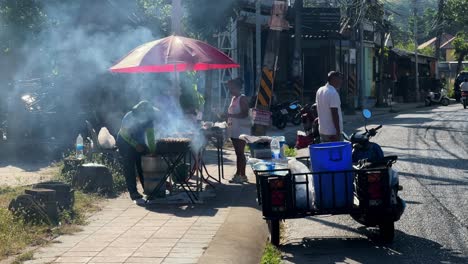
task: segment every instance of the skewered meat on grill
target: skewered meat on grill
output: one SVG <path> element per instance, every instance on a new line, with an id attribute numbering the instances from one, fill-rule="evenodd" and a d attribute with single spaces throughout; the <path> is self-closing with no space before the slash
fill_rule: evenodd
<path id="1" fill-rule="evenodd" d="M 156 141 L 156 153 L 178 153 L 187 151 L 191 142 L 192 141 L 188 138 L 163 138 Z"/>
<path id="2" fill-rule="evenodd" d="M 157 139 L 157 143 L 186 143 L 190 143 L 191 140 L 188 138 L 163 138 L 158 140 Z"/>

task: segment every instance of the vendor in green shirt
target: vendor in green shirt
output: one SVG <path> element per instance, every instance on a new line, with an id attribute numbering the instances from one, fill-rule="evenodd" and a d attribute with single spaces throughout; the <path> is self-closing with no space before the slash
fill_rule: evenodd
<path id="1" fill-rule="evenodd" d="M 135 203 L 140 204 L 144 203 L 143 197 L 137 190 L 135 167 L 142 185 L 144 187 L 144 181 L 141 160 L 142 155 L 149 153 L 153 153 L 155 150 L 155 138 L 154 123 L 157 118 L 158 109 L 154 108 L 148 101 L 142 101 L 134 106 L 133 109 L 124 116 L 117 138 L 117 144 L 122 160 L 123 171 L 130 197 Z"/>

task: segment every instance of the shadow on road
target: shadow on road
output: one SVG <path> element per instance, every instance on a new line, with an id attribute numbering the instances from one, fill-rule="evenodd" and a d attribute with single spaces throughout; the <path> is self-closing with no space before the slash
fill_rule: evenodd
<path id="1" fill-rule="evenodd" d="M 401 161 L 405 161 L 412 164 L 419 164 L 437 167 L 441 167 L 451 169 L 453 169 L 468 170 L 468 159 L 441 158 L 429 157 L 422 156 L 411 154 L 411 156 L 404 157 L 400 157 L 399 160 Z"/>
<path id="2" fill-rule="evenodd" d="M 369 239 L 361 238 L 347 238 L 333 237 L 311 238 L 305 238 L 301 241 L 282 246 L 281 249 L 284 253 L 284 259 L 290 263 L 391 263 L 468 263 L 468 258 L 459 253 L 444 249 L 442 245 L 436 242 L 397 231 L 395 242 L 389 246 L 380 245 Z"/>
<path id="3" fill-rule="evenodd" d="M 436 185 L 451 185 L 468 186 L 468 179 L 466 180 L 461 180 L 450 178 L 444 177 L 440 177 L 425 175 L 412 173 L 406 172 L 399 172 L 400 176 L 411 177 L 419 179 L 430 180 L 430 181 L 434 181 L 438 182 L 433 184 Z"/>
<path id="4" fill-rule="evenodd" d="M 334 228 L 344 230 L 350 232 L 367 236 L 367 238 L 361 237 L 306 237 L 299 241 L 295 241 L 285 245 L 280 248 L 287 263 L 393 263 L 468 263 L 468 256 L 463 256 L 461 253 L 452 251 L 445 248 L 440 244 L 431 240 L 415 236 L 396 230 L 394 242 L 390 245 L 386 245 L 381 243 L 378 237 L 378 230 L 375 228 L 360 227 L 356 229 L 345 225 L 319 218 L 313 217 L 307 219 Z"/>

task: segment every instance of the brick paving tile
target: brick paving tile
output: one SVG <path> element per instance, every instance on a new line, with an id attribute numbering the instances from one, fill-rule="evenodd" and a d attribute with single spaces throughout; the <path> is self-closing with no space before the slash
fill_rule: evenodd
<path id="1" fill-rule="evenodd" d="M 136 249 L 130 248 L 119 248 L 109 247 L 104 249 L 96 255 L 98 256 L 96 257 L 128 257 L 132 255 L 135 250 Z"/>
<path id="2" fill-rule="evenodd" d="M 161 238 L 175 238 L 179 239 L 182 238 L 185 233 L 186 232 L 177 232 L 165 231 L 163 232 L 157 232 L 151 236 L 152 239 Z"/>
<path id="3" fill-rule="evenodd" d="M 137 237 L 138 238 L 148 239 L 151 238 L 156 231 L 150 231 L 148 232 L 127 232 L 123 234 L 118 238 L 120 239 L 133 238 Z"/>
<path id="4" fill-rule="evenodd" d="M 146 251 L 163 252 L 170 252 L 172 249 L 172 247 L 169 247 L 157 246 L 154 244 L 145 244 L 141 246 L 135 253 L 139 251 Z"/>
<path id="5" fill-rule="evenodd" d="M 86 263 L 92 259 L 92 257 L 59 257 L 53 262 L 56 263 Z"/>
<path id="6" fill-rule="evenodd" d="M 203 252 L 197 253 L 186 253 L 180 252 L 172 253 L 172 252 L 166 257 L 169 258 L 191 258 L 195 259 L 200 258 L 203 254 Z"/>
<path id="7" fill-rule="evenodd" d="M 127 230 L 127 232 L 141 232 L 156 231 L 160 229 L 162 227 L 160 226 L 134 226 Z"/>
<path id="8" fill-rule="evenodd" d="M 161 264 L 164 259 L 162 258 L 150 258 L 134 257 L 130 257 L 124 262 L 127 263 L 136 263 L 134 264 L 141 263 Z"/>
<path id="9" fill-rule="evenodd" d="M 99 252 L 97 251 L 69 251 L 64 253 L 60 256 L 65 257 L 92 257 L 96 256 Z"/>
<path id="10" fill-rule="evenodd" d="M 212 241 L 212 238 L 183 238 L 178 242 L 187 243 L 208 243 Z"/>
<path id="11" fill-rule="evenodd" d="M 145 227 L 159 227 L 163 226 L 166 222 L 166 220 L 162 221 L 154 221 L 140 220 L 139 222 L 135 224 L 132 228 Z"/>
<path id="12" fill-rule="evenodd" d="M 137 249 L 145 242 L 141 241 L 129 241 L 121 240 L 117 240 L 113 242 L 107 247 L 112 248 L 132 248 Z"/>
<path id="13" fill-rule="evenodd" d="M 203 249 L 207 248 L 211 241 L 209 242 L 197 242 L 189 243 L 179 242 L 173 247 L 176 248 L 185 248 L 183 249 L 190 248 L 203 248 Z"/>
<path id="14" fill-rule="evenodd" d="M 180 239 L 168 238 L 151 238 L 145 242 L 145 246 L 147 244 L 155 245 L 153 246 L 160 247 L 172 247 L 176 245 L 179 240 Z"/>
<path id="15" fill-rule="evenodd" d="M 172 248 L 170 252 L 171 253 L 194 253 L 192 254 L 200 253 L 200 254 L 204 253 L 205 249 L 201 248 L 184 248 L 179 247 L 175 248 Z"/>
<path id="16" fill-rule="evenodd" d="M 87 252 L 85 251 L 94 252 L 98 252 L 104 249 L 108 245 L 96 245 L 92 246 L 86 245 L 87 246 L 82 245 L 84 246 L 77 246 L 73 248 L 72 248 L 67 252 Z"/>
<path id="17" fill-rule="evenodd" d="M 191 224 L 181 225 L 173 225 L 167 224 L 161 227 L 164 227 L 162 228 L 173 230 L 187 230 L 191 228 Z"/>
<path id="18" fill-rule="evenodd" d="M 157 248 L 151 247 L 153 248 L 141 248 L 137 250 L 137 251 L 133 253 L 132 257 L 146 257 L 161 258 L 165 258 L 169 253 L 171 249 L 172 248 Z"/>
<path id="19" fill-rule="evenodd" d="M 86 264 L 122 264 L 125 263 L 120 261 L 110 262 L 106 262 L 105 260 L 101 262 L 89 262 Z M 101 261 L 100 259 L 99 261 Z"/>
<path id="20" fill-rule="evenodd" d="M 29 260 L 22 263 L 24 264 L 44 264 L 53 262 L 56 258 L 54 257 L 52 258 L 39 258 L 31 260 Z"/>
<path id="21" fill-rule="evenodd" d="M 123 263 L 128 257 L 109 256 L 95 256 L 97 257 L 93 257 L 89 262 L 90 263 Z"/>
<path id="22" fill-rule="evenodd" d="M 165 258 L 162 264 L 194 264 L 198 263 L 198 258 Z"/>
<path id="23" fill-rule="evenodd" d="M 200 237 L 207 236 L 211 236 L 211 237 L 215 235 L 217 233 L 217 229 L 215 232 L 215 230 L 209 231 L 197 231 L 189 230 L 186 232 L 186 236 L 202 236 Z"/>
<path id="24" fill-rule="evenodd" d="M 164 225 L 164 226 L 169 227 L 185 227 L 189 226 L 189 227 L 193 225 L 195 223 L 191 222 L 173 222 L 169 221 L 169 222 Z"/>

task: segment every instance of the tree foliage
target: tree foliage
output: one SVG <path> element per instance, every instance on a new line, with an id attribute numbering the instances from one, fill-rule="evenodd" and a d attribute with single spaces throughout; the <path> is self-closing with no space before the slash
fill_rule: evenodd
<path id="1" fill-rule="evenodd" d="M 445 10 L 445 14 L 444 14 L 446 18 L 450 25 L 451 24 L 457 26 L 458 30 L 463 31 L 467 31 L 468 29 L 468 4 L 466 0 L 447 0 Z"/>
<path id="2" fill-rule="evenodd" d="M 458 64 L 457 67 L 457 72 L 461 71 L 462 63 L 463 60 L 468 57 L 468 34 L 463 32 L 458 34 L 453 42 L 453 45 L 455 50 L 455 54 L 457 57 Z"/>
<path id="3" fill-rule="evenodd" d="M 20 46 L 22 42 L 40 32 L 43 26 L 46 22 L 47 16 L 42 9 L 42 5 L 39 1 L 31 0 L 0 0 L 0 48 L 5 53 L 11 52 L 12 48 Z"/>
<path id="4" fill-rule="evenodd" d="M 235 13 L 238 1 L 219 1 L 215 4 L 210 0 L 182 0 L 184 10 L 182 20 L 184 34 L 194 38 L 209 39 L 215 33 L 224 30 L 229 20 Z M 145 17 L 145 25 L 155 31 L 156 35 L 167 35 L 171 34 L 171 24 L 172 8 L 171 1 L 163 0 L 137 0 L 138 5 L 141 9 Z"/>

